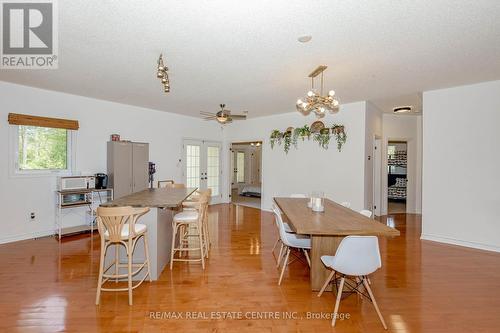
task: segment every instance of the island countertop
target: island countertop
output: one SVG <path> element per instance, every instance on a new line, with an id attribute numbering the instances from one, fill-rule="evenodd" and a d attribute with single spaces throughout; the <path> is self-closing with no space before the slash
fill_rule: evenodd
<path id="1" fill-rule="evenodd" d="M 197 189 L 195 188 L 154 188 L 152 189 L 148 189 L 141 191 L 101 204 L 104 207 L 112 207 L 125 206 L 140 207 L 163 208 L 173 208 L 177 207 Z"/>

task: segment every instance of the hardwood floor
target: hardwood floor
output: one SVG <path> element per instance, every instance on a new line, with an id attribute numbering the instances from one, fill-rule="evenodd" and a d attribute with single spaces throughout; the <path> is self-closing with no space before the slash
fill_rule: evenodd
<path id="1" fill-rule="evenodd" d="M 211 206 L 214 242 L 205 272 L 199 264 L 175 263 L 173 272 L 166 268 L 158 281 L 144 284 L 134 291 L 134 305 L 129 307 L 126 292 L 102 294 L 100 307 L 94 305 L 99 259 L 99 236 L 76 236 L 63 239 L 61 245 L 52 237 L 0 245 L 0 332 L 168 332 L 294 332 L 383 332 L 382 327 L 372 306 L 367 300 L 354 295 L 341 301 L 340 312 L 349 315 L 349 319 L 337 320 L 337 326 L 332 330 L 329 318 L 306 319 L 308 311 L 316 316 L 329 315 L 333 311 L 334 295 L 328 291 L 319 299 L 309 286 L 309 273 L 306 264 L 297 261 L 291 265 L 281 286 L 277 285 L 279 275 L 270 252 L 277 235 L 271 214 L 257 209 L 231 205 Z M 439 244 L 420 240 L 420 217 L 416 215 L 397 214 L 391 217 L 382 218 L 382 222 L 397 226 L 402 236 L 391 239 L 380 238 L 383 267 L 371 277 L 373 291 L 391 332 L 500 332 L 500 254 Z M 202 319 L 202 315 L 211 316 L 220 311 L 232 312 L 235 318 L 240 312 L 244 318 Z M 260 315 L 266 312 L 277 312 L 281 318 L 253 319 L 246 317 Z M 165 318 L 170 312 L 179 312 L 180 319 Z M 283 319 L 283 312 L 302 319 Z M 187 312 L 198 319 L 187 319 Z"/>

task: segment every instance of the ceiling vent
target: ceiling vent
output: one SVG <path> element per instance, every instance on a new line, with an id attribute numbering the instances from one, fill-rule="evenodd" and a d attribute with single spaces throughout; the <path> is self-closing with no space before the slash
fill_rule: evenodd
<path id="1" fill-rule="evenodd" d="M 393 108 L 393 112 L 398 114 L 401 113 L 407 113 L 412 112 L 412 106 L 400 106 Z"/>

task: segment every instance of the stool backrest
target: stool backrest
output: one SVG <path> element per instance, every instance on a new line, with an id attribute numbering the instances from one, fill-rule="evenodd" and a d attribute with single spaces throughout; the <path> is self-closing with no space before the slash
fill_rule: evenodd
<path id="1" fill-rule="evenodd" d="M 128 232 L 129 238 L 135 237 L 135 223 L 139 217 L 143 215 L 149 211 L 149 208 L 139 209 L 135 209 L 132 207 L 127 206 L 123 207 L 97 207 L 97 223 L 99 232 L 102 238 L 104 234 L 107 230 L 110 242 L 118 242 L 122 239 L 121 236 L 122 230 L 126 224 L 130 231 Z"/>
<path id="2" fill-rule="evenodd" d="M 185 188 L 187 187 L 183 184 L 179 183 L 168 183 L 164 186 L 167 188 Z"/>
<path id="3" fill-rule="evenodd" d="M 337 272 L 348 275 L 357 276 L 369 275 L 381 267 L 381 259 L 379 249 L 378 238 L 375 236 L 346 236 L 341 242 L 337 250 L 331 267 Z"/>
<path id="4" fill-rule="evenodd" d="M 359 213 L 369 218 L 371 218 L 373 213 L 369 210 L 361 210 Z"/>
<path id="5" fill-rule="evenodd" d="M 304 194 L 300 193 L 293 193 L 295 194 L 290 194 L 289 197 L 292 198 L 304 198 L 308 197 Z"/>
<path id="6" fill-rule="evenodd" d="M 174 184 L 174 180 L 162 180 L 158 181 L 158 188 L 168 187 L 166 186 L 169 184 Z"/>

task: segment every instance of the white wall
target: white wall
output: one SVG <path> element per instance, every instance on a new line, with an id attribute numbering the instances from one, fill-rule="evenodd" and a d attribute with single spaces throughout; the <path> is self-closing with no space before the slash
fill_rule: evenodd
<path id="1" fill-rule="evenodd" d="M 375 138 L 381 138 L 383 130 L 383 122 L 382 118 L 383 112 L 370 102 L 366 102 L 366 107 L 365 124 L 366 122 L 365 133 L 365 173 L 364 180 L 365 184 L 364 207 L 369 210 L 373 210 L 374 204 L 374 173 L 373 166 L 374 168 L 373 150 Z"/>
<path id="2" fill-rule="evenodd" d="M 422 239 L 432 240 L 490 250 L 500 251 L 500 147 L 500 81 L 491 81 L 472 85 L 425 92 L 423 96 L 423 108 L 424 112 L 423 127 L 424 148 L 423 153 L 423 216 Z"/>
<path id="3" fill-rule="evenodd" d="M 421 177 L 422 169 L 422 137 L 421 133 L 422 119 L 422 115 L 405 115 L 383 114 L 383 121 L 382 161 L 382 176 L 381 180 L 382 194 L 381 198 L 382 202 L 381 212 L 382 216 L 387 214 L 387 141 L 407 141 L 407 194 L 406 209 L 407 213 L 421 213 L 422 201 Z"/>
<path id="4" fill-rule="evenodd" d="M 226 147 L 230 142 L 241 141 L 251 141 L 262 140 L 262 189 L 263 193 L 262 202 L 263 209 L 270 209 L 273 196 L 285 196 L 291 193 L 309 193 L 315 190 L 320 190 L 331 195 L 336 201 L 350 201 L 354 209 L 364 209 L 364 185 L 365 125 L 366 102 L 359 102 L 342 105 L 338 114 L 326 116 L 323 120 L 329 127 L 334 123 L 340 123 L 345 125 L 347 134 L 347 141 L 341 152 L 337 152 L 335 140 L 331 142 L 328 150 L 321 149 L 315 141 L 300 142 L 297 151 L 292 147 L 288 154 L 284 153 L 282 146 L 276 146 L 272 150 L 269 143 L 269 137 L 273 129 L 283 130 L 290 126 L 296 127 L 311 123 L 317 119 L 311 115 L 306 117 L 296 112 L 252 119 L 242 122 L 235 122 L 225 129 L 225 135 Z M 225 170 L 229 163 L 229 159 L 225 160 Z"/>
<path id="5" fill-rule="evenodd" d="M 66 118 L 78 120 L 81 128 L 77 131 L 76 170 L 87 173 L 106 172 L 106 144 L 111 133 L 118 133 L 125 139 L 150 143 L 150 160 L 157 163 L 157 172 L 155 179 L 174 179 L 182 182 L 182 173 L 180 160 L 182 153 L 182 137 L 222 141 L 221 127 L 214 122 L 207 122 L 190 117 L 99 100 L 0 82 L 0 134 L 0 153 L 3 157 L 0 161 L 0 203 L 2 210 L 2 228 L 0 234 L 0 243 L 49 234 L 53 232 L 55 204 L 54 193 L 56 185 L 55 177 L 14 178 L 10 176 L 9 167 L 9 126 L 7 120 L 8 113 L 22 113 L 42 116 Z M 30 222 L 28 218 L 30 212 L 35 212 L 37 216 L 36 222 Z"/>

